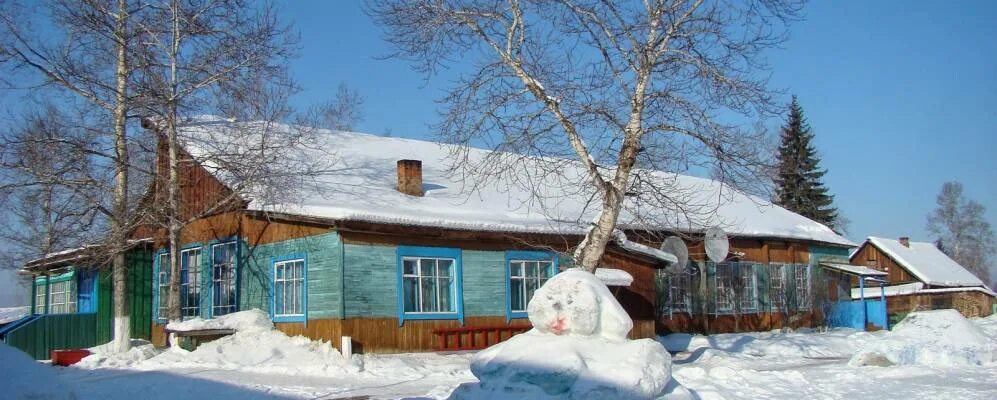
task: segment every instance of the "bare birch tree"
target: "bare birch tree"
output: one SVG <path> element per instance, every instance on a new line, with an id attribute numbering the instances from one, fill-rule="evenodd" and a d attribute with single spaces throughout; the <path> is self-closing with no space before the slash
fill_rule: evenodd
<path id="1" fill-rule="evenodd" d="M 637 217 L 630 225 L 655 215 L 691 225 L 717 206 L 688 204 L 693 188 L 679 187 L 675 178 L 652 170 L 709 173 L 723 182 L 740 185 L 761 182 L 757 167 L 767 163 L 757 133 L 743 127 L 742 121 L 775 115 L 778 110 L 762 72 L 766 67 L 763 52 L 784 40 L 784 28 L 796 17 L 801 5 L 792 0 L 724 1 L 683 0 L 635 1 L 576 0 L 530 1 L 371 0 L 367 12 L 384 28 L 384 38 L 397 49 L 393 56 L 411 60 L 415 69 L 430 76 L 457 60 L 471 66 L 442 100 L 444 109 L 438 129 L 444 141 L 457 145 L 452 152 L 457 169 L 474 172 L 483 182 L 498 176 L 518 176 L 522 185 L 535 188 L 552 180 L 593 197 L 590 206 L 598 213 L 574 254 L 575 265 L 594 272 L 624 208 Z M 468 144 L 501 150 L 479 161 L 466 157 Z M 556 178 L 565 172 L 565 158 L 584 168 L 585 176 Z M 533 171 L 529 179 L 521 179 L 524 166 Z"/>
<path id="2" fill-rule="evenodd" d="M 127 143 L 128 112 L 132 108 L 129 84 L 133 70 L 129 58 L 133 36 L 129 26 L 130 12 L 141 8 L 131 0 L 52 0 L 45 3 L 43 9 L 48 20 L 42 22 L 65 35 L 65 42 L 53 42 L 32 27 L 26 8 L 36 6 L 12 2 L 5 4 L 0 16 L 5 38 L 0 44 L 2 52 L 16 71 L 28 71 L 40 78 L 42 84 L 58 86 L 108 113 L 113 132 L 111 136 L 112 150 L 106 154 L 113 166 L 114 172 L 111 206 L 104 212 L 108 222 L 106 247 L 113 256 L 112 266 L 114 311 L 114 341 L 116 350 L 123 351 L 129 348 L 130 328 L 127 295 L 127 274 L 124 255 L 131 218 L 128 197 L 129 150 Z"/>
<path id="3" fill-rule="evenodd" d="M 203 216 L 241 206 L 244 202 L 271 195 L 297 173 L 309 174 L 307 161 L 289 167 L 291 149 L 307 140 L 311 131 L 291 129 L 277 123 L 288 119 L 287 97 L 296 89 L 286 73 L 286 61 L 294 49 L 294 38 L 287 26 L 279 21 L 271 7 L 238 0 L 224 1 L 195 0 L 187 1 L 168 0 L 149 3 L 147 7 L 151 10 L 141 24 L 150 46 L 149 58 L 143 62 L 151 67 L 143 77 L 142 88 L 154 126 L 168 146 L 168 175 L 163 219 L 169 245 L 169 265 L 168 319 L 175 321 L 182 318 L 180 307 L 180 232 L 186 224 Z M 230 190 L 222 199 L 217 199 L 205 210 L 191 210 L 182 204 L 180 171 L 184 164 L 197 162 L 222 180 Z M 227 120 L 190 119 L 213 111 L 223 113 Z"/>
<path id="4" fill-rule="evenodd" d="M 81 127 L 82 118 L 70 120 L 55 106 L 43 105 L 27 114 L 9 130 L 0 134 L 0 209 L 0 237 L 13 247 L 4 252 L 2 263 L 4 267 L 18 268 L 30 260 L 40 258 L 51 252 L 77 247 L 95 241 L 102 230 L 100 207 L 104 203 L 102 194 L 106 193 L 106 181 L 94 163 L 91 154 L 97 151 L 93 132 Z"/>
<path id="5" fill-rule="evenodd" d="M 989 271 L 992 255 L 997 248 L 991 226 L 985 217 L 985 207 L 979 203 L 964 196 L 962 183 L 956 182 L 945 182 L 937 198 L 937 208 L 927 217 L 927 230 L 934 236 L 944 252 L 961 265 L 966 268 L 984 282 L 989 282 L 990 276 Z"/>

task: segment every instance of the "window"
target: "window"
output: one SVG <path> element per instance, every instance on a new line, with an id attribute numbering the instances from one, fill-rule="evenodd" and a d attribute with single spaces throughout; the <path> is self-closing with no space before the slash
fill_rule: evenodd
<path id="1" fill-rule="evenodd" d="M 158 302 L 157 306 L 159 319 L 166 319 L 168 315 L 168 311 L 167 306 L 168 302 L 170 278 L 169 272 L 170 270 L 169 253 L 161 253 L 158 259 L 159 263 L 158 282 Z"/>
<path id="2" fill-rule="evenodd" d="M 439 320 L 452 319 L 464 322 L 462 301 L 461 264 L 462 250 L 455 248 L 427 247 L 416 246 L 398 246 L 397 251 L 396 291 L 399 327 L 407 320 Z"/>
<path id="3" fill-rule="evenodd" d="M 49 302 L 48 314 L 77 313 L 77 294 L 75 276 L 72 272 L 65 274 L 54 277 L 49 277 L 48 286 L 48 298 Z M 35 281 L 35 314 L 45 314 L 46 286 L 46 278 L 42 278 Z"/>
<path id="4" fill-rule="evenodd" d="M 280 317 L 304 317 L 305 313 L 306 285 L 306 273 L 305 260 L 301 258 L 274 262 L 274 292 L 273 315 L 276 319 Z"/>
<path id="5" fill-rule="evenodd" d="M 44 284 L 40 285 L 36 284 L 35 310 L 34 314 L 45 314 L 45 291 Z"/>
<path id="6" fill-rule="evenodd" d="M 74 281 L 73 279 L 50 283 L 50 295 L 49 314 L 72 313 L 76 313 L 76 298 L 74 288 Z"/>
<path id="7" fill-rule="evenodd" d="M 509 260 L 509 293 L 510 309 L 512 313 L 525 313 L 529 302 L 538 288 L 544 284 L 551 276 L 553 263 L 550 261 L 528 260 Z"/>
<path id="8" fill-rule="evenodd" d="M 716 312 L 720 313 L 733 311 L 735 298 L 734 297 L 733 278 L 731 264 L 715 264 L 715 275 L 716 297 L 715 304 Z"/>
<path id="9" fill-rule="evenodd" d="M 772 309 L 777 310 L 781 310 L 785 307 L 787 295 L 784 274 L 784 269 L 782 265 L 771 265 L 770 272 L 770 289 L 769 294 Z"/>
<path id="10" fill-rule="evenodd" d="M 758 293 L 754 271 L 754 266 L 750 264 L 736 264 L 736 270 L 739 278 L 738 282 L 740 291 L 739 301 L 740 311 L 756 311 L 758 308 Z"/>
<path id="11" fill-rule="evenodd" d="M 804 310 L 810 309 L 810 304 L 811 300 L 810 293 L 810 280 L 809 267 L 805 265 L 799 265 L 792 269 L 794 271 L 796 288 L 797 309 Z"/>
<path id="12" fill-rule="evenodd" d="M 669 275 L 668 284 L 670 308 L 672 312 L 688 312 L 690 309 L 690 275 L 686 273 L 681 272 Z"/>
<path id="13" fill-rule="evenodd" d="M 230 242 L 212 246 L 212 292 L 213 304 L 212 315 L 217 316 L 224 315 L 236 311 L 236 264 L 237 242 Z"/>
<path id="14" fill-rule="evenodd" d="M 184 319 L 200 316 L 200 278 L 201 248 L 191 248 L 193 249 L 182 250 L 180 254 L 181 259 L 180 272 L 181 278 L 180 285 L 181 307 L 181 314 Z"/>
<path id="15" fill-rule="evenodd" d="M 456 302 L 454 284 L 455 280 L 454 268 L 455 260 L 443 258 L 427 258 L 403 257 L 402 261 L 403 265 L 404 313 L 448 313 L 456 311 L 455 306 Z"/>

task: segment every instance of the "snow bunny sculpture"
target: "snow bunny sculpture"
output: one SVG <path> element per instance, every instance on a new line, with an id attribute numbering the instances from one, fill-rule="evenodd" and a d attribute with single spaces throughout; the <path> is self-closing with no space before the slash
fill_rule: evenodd
<path id="1" fill-rule="evenodd" d="M 527 308 L 530 321 L 537 331 L 556 335 L 601 336 L 609 340 L 620 341 L 625 340 L 627 334 L 632 328 L 632 321 L 605 285 L 592 274 L 578 270 L 570 270 L 552 279 L 535 293 Z"/>
<path id="2" fill-rule="evenodd" d="M 647 399 L 663 396 L 670 382 L 670 356 L 660 344 L 650 339 L 628 340 L 626 336 L 632 327 L 632 321 L 604 284 L 592 274 L 581 270 L 571 269 L 558 274 L 536 291 L 527 308 L 533 329 L 480 352 L 472 359 L 471 370 L 480 382 L 463 384 L 452 393 L 451 399 Z"/>

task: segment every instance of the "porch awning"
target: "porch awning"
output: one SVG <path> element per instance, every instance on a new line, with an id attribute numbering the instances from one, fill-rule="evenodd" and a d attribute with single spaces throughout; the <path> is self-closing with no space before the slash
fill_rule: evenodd
<path id="1" fill-rule="evenodd" d="M 888 273 L 864 266 L 826 262 L 821 262 L 820 266 L 848 274 L 863 277 L 880 277 L 887 276 Z"/>

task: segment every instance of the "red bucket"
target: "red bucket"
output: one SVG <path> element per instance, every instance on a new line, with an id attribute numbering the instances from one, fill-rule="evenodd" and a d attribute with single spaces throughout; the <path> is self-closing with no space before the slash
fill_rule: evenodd
<path id="1" fill-rule="evenodd" d="M 64 366 L 69 366 L 78 362 L 83 358 L 91 354 L 90 350 L 80 349 L 76 349 L 72 350 L 51 350 L 50 355 L 51 361 L 53 365 Z"/>

